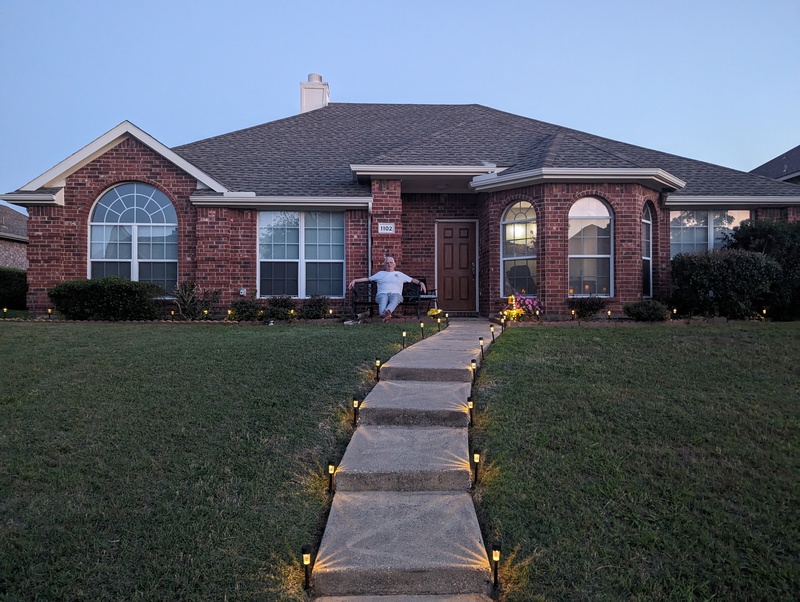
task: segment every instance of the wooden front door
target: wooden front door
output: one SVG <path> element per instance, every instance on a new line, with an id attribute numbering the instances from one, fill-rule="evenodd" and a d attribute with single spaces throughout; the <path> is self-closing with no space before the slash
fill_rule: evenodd
<path id="1" fill-rule="evenodd" d="M 437 222 L 437 290 L 439 307 L 446 311 L 460 311 L 473 312 L 477 311 L 476 298 L 476 275 L 477 271 L 476 260 L 476 222 L 464 221 L 462 222 Z"/>

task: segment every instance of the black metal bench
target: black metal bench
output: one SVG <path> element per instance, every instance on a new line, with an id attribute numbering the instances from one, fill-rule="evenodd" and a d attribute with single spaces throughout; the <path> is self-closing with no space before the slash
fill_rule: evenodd
<path id="1" fill-rule="evenodd" d="M 429 309 L 431 304 L 436 305 L 437 299 L 435 289 L 422 294 L 420 285 L 409 282 L 403 284 L 403 301 L 399 306 L 414 308 L 417 319 L 420 319 L 423 306 L 427 304 L 425 311 Z M 374 316 L 377 304 L 374 298 L 377 288 L 373 282 L 360 282 L 355 284 L 351 292 L 351 301 L 352 313 L 354 317 L 358 316 L 360 310 L 368 310 L 370 317 Z M 414 278 L 420 282 L 425 283 L 425 278 Z"/>

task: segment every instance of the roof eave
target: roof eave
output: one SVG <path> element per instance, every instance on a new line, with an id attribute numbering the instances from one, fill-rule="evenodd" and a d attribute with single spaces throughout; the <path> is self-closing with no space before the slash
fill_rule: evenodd
<path id="1" fill-rule="evenodd" d="M 351 164 L 350 168 L 356 178 L 365 177 L 388 178 L 395 177 L 399 178 L 413 176 L 438 176 L 442 177 L 465 176 L 473 177 L 500 172 L 504 169 L 493 164 L 479 165 L 461 165 L 457 166 L 437 165 L 377 165 Z"/>
<path id="2" fill-rule="evenodd" d="M 190 195 L 190 200 L 194 206 L 207 206 L 261 210 L 287 209 L 316 210 L 327 210 L 336 209 L 340 210 L 351 209 L 372 210 L 372 196 L 354 197 L 312 196 L 257 196 L 251 192 L 228 192 L 221 195 Z"/>
<path id="3" fill-rule="evenodd" d="M 471 188 L 477 191 L 484 192 L 495 191 L 548 182 L 633 182 L 660 191 L 672 191 L 684 188 L 687 183 L 668 172 L 659 168 L 537 168 L 537 169 L 506 175 L 487 175 L 475 177 L 470 184 Z"/>
<path id="4" fill-rule="evenodd" d="M 722 195 L 717 196 L 683 195 L 667 195 L 663 205 L 668 208 L 691 207 L 707 207 L 711 206 L 730 207 L 752 207 L 756 206 L 773 207 L 780 207 L 800 205 L 800 196 L 744 196 Z"/>
<path id="5" fill-rule="evenodd" d="M 0 195 L 0 199 L 9 203 L 26 207 L 35 206 L 64 206 L 64 190 L 62 188 L 52 193 L 32 192 L 17 192 Z"/>

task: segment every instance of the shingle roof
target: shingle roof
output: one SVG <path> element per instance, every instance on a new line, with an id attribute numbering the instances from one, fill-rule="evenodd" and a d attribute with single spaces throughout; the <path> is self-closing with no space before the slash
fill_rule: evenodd
<path id="1" fill-rule="evenodd" d="M 280 120 L 177 147 L 173 151 L 222 182 L 231 190 L 254 192 L 260 196 L 369 196 L 369 185 L 354 180 L 350 165 L 436 165 L 441 166 L 480 165 L 486 162 L 505 167 L 504 175 L 541 168 L 660 168 L 685 181 L 687 186 L 672 196 L 797 196 L 797 187 L 752 174 L 616 141 L 478 105 L 411 105 L 330 103 L 327 107 Z"/>
<path id="2" fill-rule="evenodd" d="M 793 176 L 800 173 L 800 144 L 798 146 L 752 170 L 751 173 L 761 175 L 775 179 L 779 179 Z"/>
<path id="3" fill-rule="evenodd" d="M 27 217 L 21 213 L 4 205 L 0 205 L 0 238 L 20 241 L 27 241 Z"/>

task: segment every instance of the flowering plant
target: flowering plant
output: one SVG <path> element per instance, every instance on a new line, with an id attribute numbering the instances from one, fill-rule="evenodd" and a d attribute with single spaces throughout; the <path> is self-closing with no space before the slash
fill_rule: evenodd
<path id="1" fill-rule="evenodd" d="M 538 299 L 534 297 L 523 296 L 515 292 L 509 296 L 507 304 L 500 313 L 501 317 L 509 321 L 525 321 L 539 318 L 542 310 Z"/>
<path id="2" fill-rule="evenodd" d="M 436 308 L 432 308 L 427 311 L 427 315 L 430 317 L 435 317 L 439 316 L 442 312 L 443 310 Z"/>

